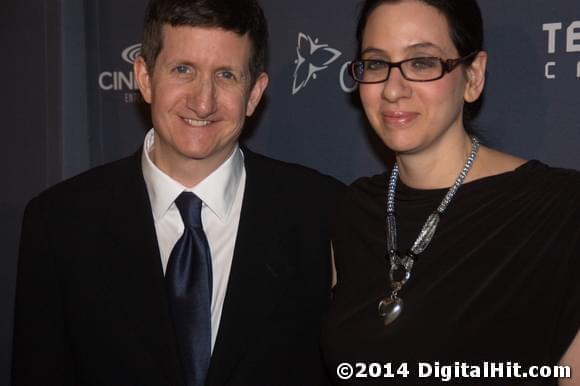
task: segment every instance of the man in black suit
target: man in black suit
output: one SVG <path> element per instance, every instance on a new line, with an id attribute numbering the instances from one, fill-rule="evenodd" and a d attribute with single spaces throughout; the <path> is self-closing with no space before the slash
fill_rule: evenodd
<path id="1" fill-rule="evenodd" d="M 268 28 L 256 0 L 152 0 L 147 9 L 142 53 L 134 68 L 142 95 L 151 106 L 153 128 L 146 136 L 143 148 L 132 156 L 94 169 L 43 192 L 29 203 L 24 216 L 18 273 L 14 339 L 13 385 L 152 385 L 321 385 L 325 380 L 318 344 L 320 318 L 329 297 L 329 219 L 341 187 L 340 183 L 307 168 L 266 158 L 237 145 L 245 118 L 253 113 L 269 81 L 264 69 Z M 202 223 L 190 228 L 188 210 L 180 203 L 183 197 L 199 206 L 192 212 Z M 200 280 L 182 281 L 194 272 Z"/>

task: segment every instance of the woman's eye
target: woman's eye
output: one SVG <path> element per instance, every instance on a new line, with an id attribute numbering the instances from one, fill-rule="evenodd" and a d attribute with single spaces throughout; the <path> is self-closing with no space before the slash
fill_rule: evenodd
<path id="1" fill-rule="evenodd" d="M 417 59 L 412 59 L 410 62 L 413 69 L 417 70 L 426 69 L 431 69 L 435 68 L 439 65 L 439 61 L 437 59 L 431 58 L 415 58 Z"/>
<path id="2" fill-rule="evenodd" d="M 366 70 L 373 71 L 378 71 L 383 70 L 385 69 L 387 65 L 385 62 L 379 61 L 374 61 L 370 60 L 366 62 Z"/>

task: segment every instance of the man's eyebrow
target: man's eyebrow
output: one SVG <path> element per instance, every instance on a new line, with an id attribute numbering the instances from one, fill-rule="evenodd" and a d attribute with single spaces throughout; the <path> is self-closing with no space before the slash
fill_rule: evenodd
<path id="1" fill-rule="evenodd" d="M 187 60 L 183 59 L 177 59 L 166 62 L 165 65 L 167 67 L 172 67 L 178 65 L 182 65 L 193 66 L 193 63 Z"/>

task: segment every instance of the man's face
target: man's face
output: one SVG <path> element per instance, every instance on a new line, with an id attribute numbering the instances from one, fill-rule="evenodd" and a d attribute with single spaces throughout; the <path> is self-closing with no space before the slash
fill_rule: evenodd
<path id="1" fill-rule="evenodd" d="M 152 119 L 156 134 L 152 157 L 157 166 L 170 175 L 181 173 L 190 166 L 198 165 L 210 171 L 218 167 L 230 154 L 241 133 L 245 118 L 253 113 L 268 83 L 267 75 L 262 72 L 252 86 L 249 70 L 251 43 L 247 35 L 241 36 L 233 32 L 215 28 L 181 26 L 177 27 L 167 25 L 162 28 L 162 48 L 151 73 L 141 58 L 135 61 L 135 71 L 141 92 L 146 102 L 151 104 Z"/>

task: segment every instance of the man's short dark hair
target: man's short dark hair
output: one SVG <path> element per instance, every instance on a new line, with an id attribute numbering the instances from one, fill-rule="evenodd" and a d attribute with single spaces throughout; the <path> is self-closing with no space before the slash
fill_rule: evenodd
<path id="1" fill-rule="evenodd" d="M 169 25 L 174 27 L 181 26 L 219 28 L 236 33 L 241 36 L 248 34 L 252 49 L 249 66 L 252 84 L 260 73 L 265 71 L 268 41 L 268 27 L 262 10 L 256 0 L 150 0 L 145 12 L 144 33 L 141 54 L 147 66 L 149 72 L 152 73 L 157 58 L 162 48 L 162 26 Z"/>

